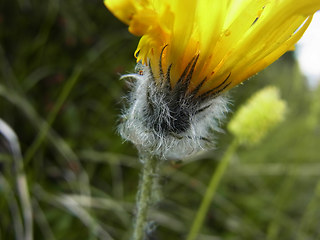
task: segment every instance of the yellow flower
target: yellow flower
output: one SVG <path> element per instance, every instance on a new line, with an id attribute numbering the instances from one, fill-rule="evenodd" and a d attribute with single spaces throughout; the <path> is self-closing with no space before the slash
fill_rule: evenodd
<path id="1" fill-rule="evenodd" d="M 123 138 L 132 142 L 141 150 L 165 158 L 183 158 L 213 147 L 214 137 L 211 130 L 219 131 L 219 124 L 228 110 L 227 104 L 228 100 L 222 93 L 238 84 L 269 65 L 287 51 L 292 49 L 307 28 L 312 19 L 312 15 L 320 6 L 320 0 L 306 0 L 302 1 L 292 0 L 104 0 L 105 4 L 113 14 L 129 26 L 129 31 L 133 34 L 141 37 L 139 44 L 135 53 L 137 60 L 137 73 L 124 75 L 137 81 L 131 81 L 132 90 L 128 98 L 129 103 L 123 113 L 119 128 L 119 132 Z"/>
<path id="2" fill-rule="evenodd" d="M 197 94 L 217 94 L 233 87 L 272 63 L 287 51 L 293 49 L 295 43 L 299 40 L 311 21 L 313 13 L 320 8 L 320 0 L 307 0 L 301 1 L 289 0 L 160 0 L 105 0 L 105 5 L 118 18 L 128 25 L 131 33 L 141 37 L 139 44 L 135 53 L 137 60 L 146 65 L 150 64 L 156 80 L 160 82 L 161 74 L 168 74 L 171 86 L 174 87 L 189 64 L 196 64 L 188 85 L 188 92 L 198 88 Z"/>

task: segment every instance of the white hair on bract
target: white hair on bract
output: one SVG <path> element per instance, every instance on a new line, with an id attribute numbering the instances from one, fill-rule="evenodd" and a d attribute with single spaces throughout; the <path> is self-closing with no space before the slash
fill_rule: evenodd
<path id="1" fill-rule="evenodd" d="M 201 99 L 187 92 L 183 85 L 174 87 L 168 86 L 169 81 L 157 82 L 154 77 L 150 66 L 146 66 L 138 63 L 136 69 L 136 73 L 124 75 L 121 79 L 128 78 L 132 80 L 129 83 L 132 88 L 130 93 L 127 98 L 128 104 L 123 111 L 118 129 L 121 136 L 126 140 L 131 142 L 137 147 L 139 151 L 145 151 L 162 159 L 179 160 L 192 156 L 205 150 L 214 148 L 214 135 L 213 131 L 223 131 L 218 127 L 228 111 L 228 99 L 225 93 Z"/>

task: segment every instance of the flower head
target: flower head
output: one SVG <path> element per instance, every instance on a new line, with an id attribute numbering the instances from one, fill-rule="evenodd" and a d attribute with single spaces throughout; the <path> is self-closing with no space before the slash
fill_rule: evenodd
<path id="1" fill-rule="evenodd" d="M 266 135 L 269 130 L 279 123 L 284 120 L 285 115 L 286 111 L 286 102 L 280 99 L 280 95 L 278 89 L 275 87 L 270 86 L 266 87 L 253 95 L 244 106 L 241 107 L 235 114 L 229 123 L 228 126 L 229 131 L 233 133 L 240 143 L 248 145 L 252 145 L 257 143 Z"/>
<path id="2" fill-rule="evenodd" d="M 117 17 L 129 26 L 129 31 L 133 34 L 141 37 L 139 44 L 135 53 L 138 64 L 139 73 L 128 75 L 137 80 L 130 98 L 132 103 L 123 117 L 126 123 L 120 127 L 120 131 L 125 138 L 144 148 L 152 148 L 154 153 L 166 156 L 168 151 L 172 152 L 180 150 L 178 155 L 187 155 L 203 148 L 204 144 L 210 142 L 208 129 L 216 128 L 216 123 L 226 110 L 226 102 L 220 94 L 237 85 L 249 77 L 268 66 L 287 51 L 293 49 L 294 45 L 300 38 L 312 20 L 312 14 L 320 8 L 320 0 L 295 1 L 291 0 L 132 0 L 105 0 L 105 5 Z M 142 122 L 141 126 L 137 129 L 138 122 Z M 131 127 L 130 131 L 121 129 L 127 128 Z M 173 138 L 169 142 L 167 135 Z M 191 147 L 186 150 L 186 145 Z"/>
<path id="3" fill-rule="evenodd" d="M 291 0 L 231 0 L 227 1 L 213 0 L 105 0 L 105 4 L 117 17 L 128 25 L 131 33 L 142 37 L 135 53 L 137 60 L 145 64 L 150 64 L 154 74 L 160 79 L 161 71 L 170 75 L 170 85 L 175 86 L 188 65 L 194 62 L 194 58 L 198 56 L 196 65 L 188 87 L 190 91 L 202 84 L 198 94 L 205 93 L 217 87 L 215 91 L 226 90 L 238 84 L 269 65 L 287 51 L 292 49 L 294 45 L 306 29 L 311 20 L 311 15 L 320 8 L 320 0 L 314 0 L 297 1 Z M 222 84 L 229 75 L 228 81 Z M 160 57 L 162 61 L 159 66 Z"/>

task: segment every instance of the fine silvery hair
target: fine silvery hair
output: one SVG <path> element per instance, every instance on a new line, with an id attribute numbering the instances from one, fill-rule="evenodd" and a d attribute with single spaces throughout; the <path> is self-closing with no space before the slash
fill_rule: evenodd
<path id="1" fill-rule="evenodd" d="M 190 62 L 173 88 L 170 83 L 170 65 L 165 74 L 162 68 L 161 57 L 159 62 L 160 70 L 160 77 L 156 80 L 150 65 L 137 64 L 135 73 L 122 76 L 122 78 L 128 78 L 132 80 L 128 84 L 132 87 L 127 99 L 128 104 L 124 109 L 121 116 L 120 124 L 118 129 L 121 136 L 126 140 L 130 141 L 135 144 L 139 151 L 144 151 L 157 156 L 163 159 L 182 159 L 193 155 L 197 153 L 214 147 L 214 136 L 213 131 L 220 131 L 219 124 L 228 110 L 227 106 L 228 102 L 227 97 L 222 92 L 230 83 L 228 79 L 230 75 L 217 87 L 201 95 L 198 93 L 206 78 L 192 91 L 187 91 L 199 56 L 198 54 Z"/>

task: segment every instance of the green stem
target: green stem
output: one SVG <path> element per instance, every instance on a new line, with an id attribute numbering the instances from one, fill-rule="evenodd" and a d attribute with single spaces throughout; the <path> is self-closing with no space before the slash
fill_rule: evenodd
<path id="1" fill-rule="evenodd" d="M 132 240 L 143 240 L 145 227 L 147 222 L 147 215 L 149 207 L 152 202 L 152 188 L 155 175 L 156 177 L 158 166 L 159 160 L 153 156 L 149 154 L 144 153 L 140 156 L 143 163 L 142 178 L 141 178 L 137 195 L 137 206 L 136 204 L 137 210 L 136 217 L 133 231 Z"/>
<path id="2" fill-rule="evenodd" d="M 213 173 L 208 187 L 205 194 L 192 225 L 191 229 L 187 237 L 187 240 L 195 240 L 200 230 L 208 210 L 210 206 L 210 204 L 217 190 L 217 188 L 222 178 L 222 177 L 226 170 L 232 156 L 236 149 L 238 145 L 238 141 L 233 141 L 229 146 L 223 157 L 220 162 L 217 168 Z"/>

